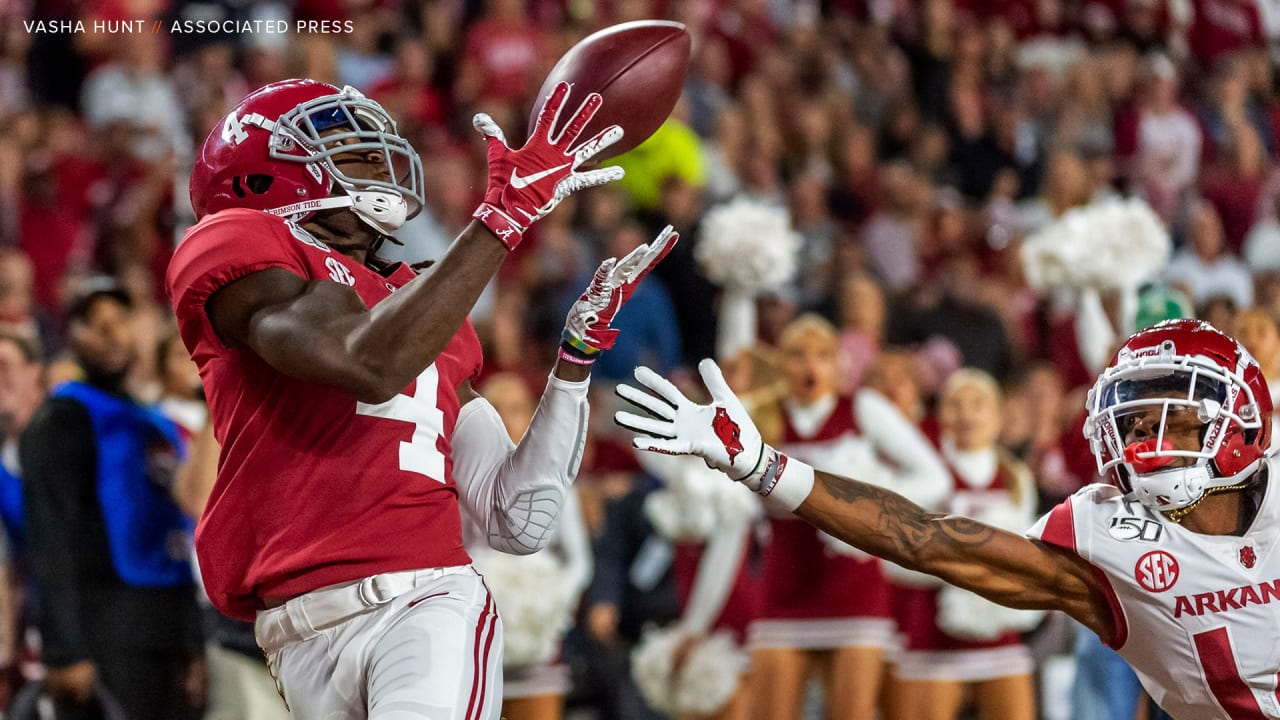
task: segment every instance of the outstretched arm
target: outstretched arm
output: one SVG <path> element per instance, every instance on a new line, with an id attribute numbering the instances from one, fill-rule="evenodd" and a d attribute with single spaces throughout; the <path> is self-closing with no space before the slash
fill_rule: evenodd
<path id="1" fill-rule="evenodd" d="M 862 550 L 913 570 L 926 573 L 1003 605 L 1023 609 L 1054 609 L 1064 611 L 1104 638 L 1113 636 L 1112 620 L 1103 592 L 1086 561 L 1042 543 L 965 517 L 929 512 L 890 490 L 815 470 L 813 487 L 794 514 Z"/>
<path id="2" fill-rule="evenodd" d="M 654 241 L 640 246 L 621 259 L 609 258 L 600 265 L 587 289 L 569 311 L 556 366 L 524 436 L 513 446 L 495 409 L 466 386 L 458 390 L 463 404 L 453 435 L 454 475 L 465 507 L 472 513 L 494 549 L 513 554 L 529 554 L 548 545 L 571 484 L 577 474 L 587 434 L 589 369 L 599 353 L 611 346 L 619 333 L 609 325 L 649 270 L 669 252 L 679 237 L 669 225 Z"/>
<path id="3" fill-rule="evenodd" d="M 646 368 L 636 368 L 636 378 L 649 392 L 625 385 L 618 387 L 618 393 L 647 414 L 617 412 L 615 421 L 639 433 L 633 443 L 638 449 L 675 454 L 694 454 L 768 499 L 773 505 L 785 508 L 828 533 L 864 551 L 911 569 L 930 574 L 1001 604 L 1024 609 L 1056 609 L 1064 611 L 1106 638 L 1115 632 L 1103 591 L 1086 562 L 1035 541 L 966 518 L 929 512 L 892 491 L 811 468 L 765 445 L 738 398 L 730 391 L 715 363 L 706 359 L 698 366 L 713 400 L 707 405 L 692 404 L 676 387 Z"/>

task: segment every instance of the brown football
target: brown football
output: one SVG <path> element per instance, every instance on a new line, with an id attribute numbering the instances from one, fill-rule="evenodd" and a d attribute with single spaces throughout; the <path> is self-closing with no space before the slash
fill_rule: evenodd
<path id="1" fill-rule="evenodd" d="M 602 95 L 603 103 L 580 137 L 584 141 L 615 123 L 624 130 L 624 137 L 597 156 L 596 161 L 615 156 L 640 144 L 659 128 L 671 112 L 680 96 L 691 56 L 691 38 L 682 23 L 657 20 L 641 20 L 607 27 L 584 38 L 563 55 L 544 80 L 529 118 L 528 128 L 531 134 L 542 105 L 558 82 L 570 82 L 572 88 L 555 127 L 557 134 L 585 98 L 593 91 Z"/>

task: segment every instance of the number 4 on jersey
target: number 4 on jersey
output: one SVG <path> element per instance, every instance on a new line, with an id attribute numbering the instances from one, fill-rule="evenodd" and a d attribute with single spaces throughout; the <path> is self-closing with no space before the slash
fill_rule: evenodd
<path id="1" fill-rule="evenodd" d="M 411 423 L 414 427 L 411 439 L 400 443 L 399 466 L 401 470 L 421 474 L 440 483 L 445 483 L 445 458 L 437 447 L 437 441 L 444 429 L 444 413 L 437 406 L 437 396 L 439 380 L 436 366 L 432 363 L 417 377 L 413 396 L 398 394 L 388 401 L 377 404 L 357 403 L 356 412 L 363 415 Z"/>

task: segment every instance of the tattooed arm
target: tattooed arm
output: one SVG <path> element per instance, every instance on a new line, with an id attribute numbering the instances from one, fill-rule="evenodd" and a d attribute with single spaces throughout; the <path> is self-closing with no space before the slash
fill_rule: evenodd
<path id="1" fill-rule="evenodd" d="M 635 377 L 644 389 L 619 384 L 617 394 L 644 412 L 615 412 L 615 422 L 638 433 L 632 443 L 637 449 L 675 455 L 695 455 L 763 497 L 775 508 L 793 512 L 826 532 L 862 550 L 913 570 L 931 574 L 1000 604 L 1017 608 L 1062 610 L 1105 638 L 1113 637 L 1112 617 L 1101 586 L 1088 562 L 1042 543 L 961 517 L 931 513 L 889 490 L 822 472 L 791 459 L 764 443 L 757 428 L 713 361 L 703 359 L 698 368 L 713 401 L 705 405 L 693 403 L 672 384 L 646 367 L 636 368 Z"/>
<path id="2" fill-rule="evenodd" d="M 1062 610 L 1106 639 L 1113 636 L 1112 620 L 1103 592 L 1089 565 L 1083 560 L 1037 541 L 960 516 L 930 513 L 897 494 L 875 486 L 815 470 L 814 486 L 795 514 L 828 533 L 864 551 L 913 570 L 930 574 L 999 604 L 1017 608 Z"/>

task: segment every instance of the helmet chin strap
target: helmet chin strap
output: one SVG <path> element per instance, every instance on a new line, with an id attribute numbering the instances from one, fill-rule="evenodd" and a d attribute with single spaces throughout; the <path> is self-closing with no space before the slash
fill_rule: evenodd
<path id="1" fill-rule="evenodd" d="M 1256 461 L 1232 476 L 1213 476 L 1206 461 L 1201 461 L 1194 465 L 1165 470 L 1135 477 L 1131 482 L 1141 503 L 1163 513 L 1173 522 L 1179 523 L 1208 496 L 1222 492 L 1242 489 L 1248 486 L 1261 461 Z M 1198 494 L 1191 488 L 1196 484 L 1202 488 Z"/>
<path id="2" fill-rule="evenodd" d="M 304 201 L 273 209 L 268 212 L 277 216 L 288 217 L 329 209 L 348 208 L 367 225 L 384 235 L 389 235 L 402 226 L 408 216 L 408 205 L 401 194 L 393 191 L 377 189 L 352 189 L 343 194 L 324 198 Z"/>

